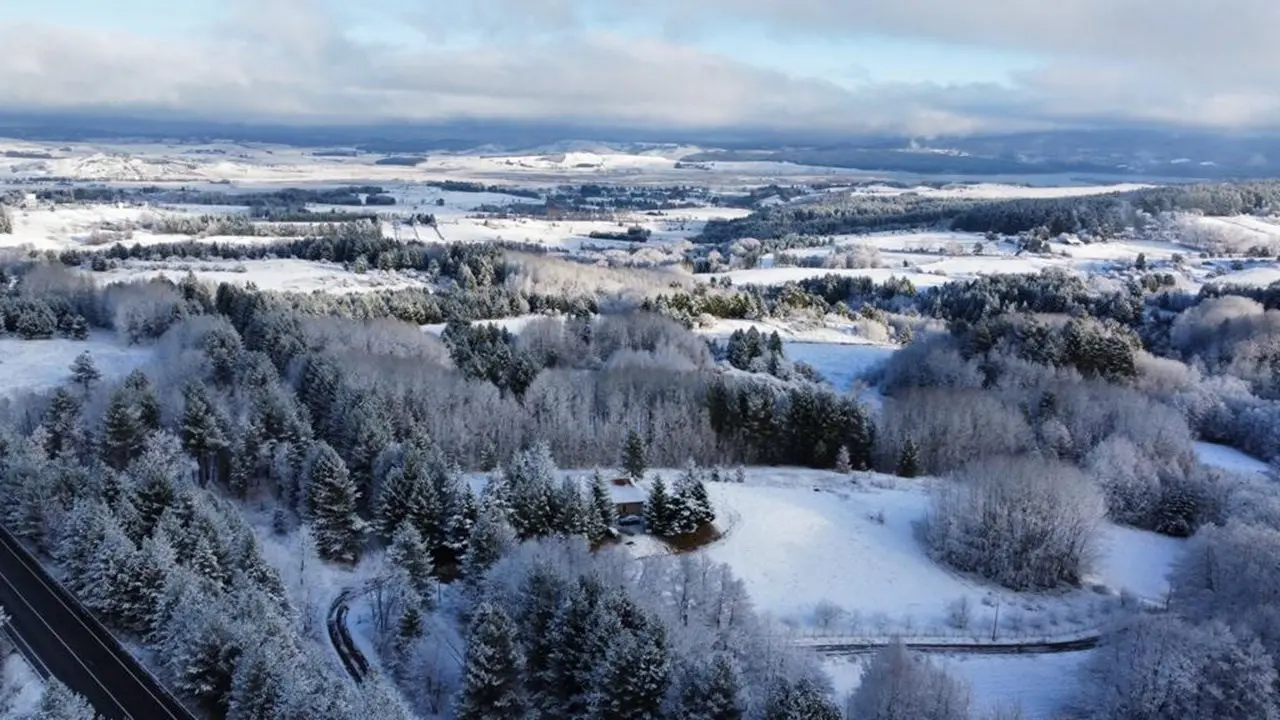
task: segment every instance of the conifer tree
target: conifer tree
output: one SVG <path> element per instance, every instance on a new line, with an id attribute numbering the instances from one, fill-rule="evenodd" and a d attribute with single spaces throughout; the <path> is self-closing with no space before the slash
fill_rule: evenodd
<path id="1" fill-rule="evenodd" d="M 206 486 L 219 478 L 219 459 L 229 446 L 230 442 L 223 428 L 225 421 L 215 409 L 204 386 L 197 382 L 191 382 L 184 391 L 184 407 L 182 425 L 182 439 L 184 447 L 197 461 L 201 486 Z"/>
<path id="2" fill-rule="evenodd" d="M 521 688 L 522 663 L 513 623 L 502 610 L 488 603 L 482 603 L 477 609 L 471 624 L 466 659 L 466 669 L 457 709 L 457 720 L 495 720 L 499 718 L 519 718 L 524 715 L 526 707 Z"/>
<path id="3" fill-rule="evenodd" d="M 584 504 L 580 488 L 576 481 L 571 478 L 564 478 L 553 492 L 552 499 L 553 517 L 550 528 L 553 533 L 566 536 L 585 535 L 587 522 L 587 509 Z"/>
<path id="4" fill-rule="evenodd" d="M 102 376 L 95 364 L 90 353 L 86 350 L 77 356 L 71 366 L 72 381 L 82 387 L 84 393 L 88 393 L 92 385 L 100 380 Z"/>
<path id="5" fill-rule="evenodd" d="M 770 691 L 765 704 L 763 720 L 843 720 L 841 712 L 812 681 L 805 679 L 793 683 L 779 677 Z"/>
<path id="6" fill-rule="evenodd" d="M 355 562 L 363 538 L 364 523 L 357 514 L 359 493 L 340 457 L 327 443 L 319 442 L 311 464 L 307 487 L 308 507 L 318 554 L 324 559 L 342 562 Z"/>
<path id="7" fill-rule="evenodd" d="M 853 469 L 851 462 L 848 446 L 842 445 L 839 449 L 836 456 L 834 470 L 838 473 L 846 475 L 850 474 Z"/>
<path id="8" fill-rule="evenodd" d="M 551 646 L 548 666 L 542 695 L 536 699 L 542 712 L 552 717 L 587 717 L 590 711 L 596 687 L 598 665 L 614 638 L 610 621 L 617 622 L 604 608 L 605 590 L 597 578 L 583 576 L 571 588 L 565 603 L 557 613 L 549 632 Z"/>
<path id="9" fill-rule="evenodd" d="M 476 581 L 514 547 L 516 542 L 515 533 L 496 510 L 490 506 L 481 509 L 479 517 L 473 527 L 468 543 L 468 548 L 462 559 L 462 574 L 470 582 Z"/>
<path id="10" fill-rule="evenodd" d="M 406 573 L 415 591 L 424 598 L 433 598 L 435 594 L 435 579 L 434 568 L 429 550 L 421 536 L 413 526 L 406 522 L 394 533 L 392 543 L 387 552 L 387 560 Z"/>
<path id="11" fill-rule="evenodd" d="M 648 532 L 654 535 L 662 537 L 672 537 L 673 521 L 672 500 L 665 483 L 661 476 L 655 476 L 650 489 L 648 500 L 645 507 L 645 519 Z"/>
<path id="12" fill-rule="evenodd" d="M 123 387 L 128 389 L 132 396 L 132 401 L 137 412 L 140 423 L 148 431 L 154 432 L 160 428 L 160 406 L 153 387 L 148 377 L 140 370 L 134 369 L 125 379 Z"/>
<path id="13" fill-rule="evenodd" d="M 639 433 L 633 430 L 628 433 L 623 449 L 621 465 L 630 477 L 636 481 L 642 480 L 647 469 L 647 450 L 645 441 Z"/>
<path id="14" fill-rule="evenodd" d="M 677 695 L 678 699 L 679 717 L 683 720 L 741 720 L 744 714 L 741 696 L 743 685 L 741 672 L 732 657 L 722 652 L 716 652 L 709 662 L 695 660 L 687 662 L 683 668 Z"/>
<path id="15" fill-rule="evenodd" d="M 54 393 L 44 419 L 43 427 L 47 430 L 45 450 L 50 457 L 55 457 L 65 452 L 71 452 L 77 449 L 83 441 L 83 432 L 81 428 L 81 410 L 79 401 L 65 388 L 59 387 Z"/>
<path id="16" fill-rule="evenodd" d="M 600 691 L 595 703 L 594 719 L 602 720 L 659 720 L 663 717 L 662 706 L 670 681 L 670 660 L 664 628 L 661 623 L 646 619 L 636 629 L 624 632 L 614 642 L 607 652 L 599 683 Z"/>
<path id="17" fill-rule="evenodd" d="M 97 720 L 99 716 L 94 712 L 91 705 L 82 697 L 74 693 L 61 682 L 55 678 L 50 678 L 46 683 L 40 703 L 32 720 Z"/>
<path id="18" fill-rule="evenodd" d="M 676 495 L 684 506 L 683 511 L 687 516 L 688 520 L 683 526 L 686 532 L 690 532 L 715 521 L 715 513 L 708 494 L 703 476 L 703 472 L 691 462 L 679 480 L 676 487 Z"/>
<path id="19" fill-rule="evenodd" d="M 112 394 L 103 419 L 104 426 L 102 448 L 102 459 L 115 470 L 123 470 L 141 449 L 145 441 L 146 429 L 140 419 L 126 389 L 120 388 Z"/>
<path id="20" fill-rule="evenodd" d="M 590 489 L 590 497 L 587 510 L 586 527 L 586 536 L 593 542 L 599 542 L 608 537 L 612 528 L 616 522 L 616 507 L 609 492 L 606 481 L 598 470 L 593 473 Z"/>
<path id="21" fill-rule="evenodd" d="M 918 450 L 914 441 L 911 437 L 907 437 L 903 444 L 898 462 L 896 471 L 898 476 L 909 478 L 913 478 L 918 476 L 920 471 L 919 464 Z"/>

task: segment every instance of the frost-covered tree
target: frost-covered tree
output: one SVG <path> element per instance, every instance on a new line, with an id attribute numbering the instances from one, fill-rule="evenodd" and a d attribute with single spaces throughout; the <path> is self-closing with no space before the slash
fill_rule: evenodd
<path id="1" fill-rule="evenodd" d="M 198 461 L 200 484 L 205 487 L 219 478 L 228 459 L 223 456 L 231 444 L 225 429 L 229 422 L 214 405 L 204 385 L 200 383 L 189 383 L 185 389 L 181 432 L 183 447 Z"/>
<path id="2" fill-rule="evenodd" d="M 488 603 L 481 603 L 475 611 L 468 635 L 468 645 L 465 660 L 465 677 L 457 702 L 457 719 L 462 720 L 495 720 L 499 718 L 520 718 L 524 716 L 526 704 L 521 683 L 523 667 L 514 624 L 502 610 Z"/>
<path id="3" fill-rule="evenodd" d="M 480 509 L 479 515 L 471 531 L 467 549 L 462 559 L 462 574 L 470 582 L 478 582 L 486 572 L 515 546 L 516 542 L 515 532 L 495 508 L 487 505 Z"/>
<path id="4" fill-rule="evenodd" d="M 849 475 L 853 470 L 851 462 L 849 450 L 847 445 L 842 445 L 837 453 L 834 468 L 837 473 Z"/>
<path id="5" fill-rule="evenodd" d="M 642 436 L 637 432 L 633 430 L 628 433 L 622 450 L 621 465 L 631 478 L 636 481 L 643 479 L 648 466 L 647 456 L 648 452 L 647 445 Z"/>
<path id="6" fill-rule="evenodd" d="M 555 511 L 553 498 L 557 469 L 548 445 L 544 443 L 519 452 L 504 466 L 500 481 L 502 485 L 502 497 L 508 509 L 508 520 L 522 539 L 547 535 L 554 531 Z"/>
<path id="7" fill-rule="evenodd" d="M 902 477 L 911 478 L 917 477 L 920 473 L 920 463 L 918 450 L 915 442 L 909 435 L 903 442 L 896 466 L 896 474 Z"/>
<path id="8" fill-rule="evenodd" d="M 687 720 L 741 720 L 744 715 L 742 695 L 743 691 L 741 672 L 736 661 L 726 653 L 716 652 L 710 660 L 695 659 L 682 665 L 679 675 L 675 716 Z"/>
<path id="9" fill-rule="evenodd" d="M 769 689 L 762 715 L 763 720 L 843 720 L 839 708 L 828 698 L 826 693 L 809 678 L 802 678 L 794 683 L 784 678 L 776 678 Z"/>
<path id="10" fill-rule="evenodd" d="M 690 532 L 715 521 L 715 512 L 710 500 L 705 483 L 705 473 L 691 461 L 674 485 L 674 494 L 683 506 L 680 511 L 688 518 L 681 527 L 692 527 L 684 532 Z"/>
<path id="11" fill-rule="evenodd" d="M 307 477 L 307 491 L 308 509 L 317 549 L 321 557 L 331 561 L 352 562 L 356 559 L 362 542 L 365 525 L 357 513 L 359 493 L 340 457 L 327 443 L 319 442 L 316 446 Z"/>
<path id="12" fill-rule="evenodd" d="M 94 363 L 91 355 L 87 350 L 76 357 L 71 366 L 72 381 L 82 387 L 86 394 L 94 384 L 101 379 L 102 375 Z"/>
<path id="13" fill-rule="evenodd" d="M 670 657 L 665 628 L 659 623 L 640 616 L 637 628 L 626 629 L 614 639 L 603 660 L 598 693 L 593 702 L 594 711 L 591 717 L 600 720 L 660 720 L 664 717 L 662 704 L 670 683 Z"/>
<path id="14" fill-rule="evenodd" d="M 848 699 L 847 716 L 861 720 L 968 720 L 971 716 L 971 694 L 968 687 L 922 656 L 911 653 L 899 642 L 890 645 L 878 652 L 865 671 L 859 687 Z"/>
<path id="15" fill-rule="evenodd" d="M 1135 617 L 1127 627 L 1114 634 L 1094 656 L 1087 668 L 1090 691 L 1085 701 L 1091 717 L 1124 720 L 1171 720 L 1175 718 L 1210 718 L 1228 720 L 1275 720 L 1280 714 L 1275 688 L 1277 678 L 1274 662 L 1257 641 L 1238 638 L 1224 625 L 1215 621 L 1203 626 L 1192 626 L 1172 616 Z"/>
<path id="16" fill-rule="evenodd" d="M 73 394 L 63 387 L 59 387 L 54 393 L 44 419 L 43 427 L 46 431 L 44 448 L 50 457 L 80 449 L 84 442 L 84 431 L 81 425 L 82 420 L 80 403 Z"/>
<path id="17" fill-rule="evenodd" d="M 122 471 L 141 449 L 145 441 L 147 430 L 140 417 L 130 392 L 123 387 L 116 390 L 112 395 L 103 418 L 102 458 L 109 466 Z"/>
<path id="18" fill-rule="evenodd" d="M 1019 458 L 997 458 L 972 464 L 934 491 L 924 534 L 934 557 L 963 571 L 977 573 L 1015 590 L 1039 589 L 1080 583 L 1094 558 L 1099 526 L 1105 514 L 1105 503 L 1093 484 L 1077 468 L 1023 456 Z"/>
<path id="19" fill-rule="evenodd" d="M 405 572 L 416 591 L 425 598 L 435 597 L 435 570 L 428 547 L 416 529 L 410 523 L 403 523 L 394 534 L 386 555 L 387 561 Z"/>
<path id="20" fill-rule="evenodd" d="M 586 510 L 586 536 L 593 542 L 599 542 L 608 537 L 616 521 L 616 506 L 613 501 L 605 480 L 601 473 L 597 470 L 592 475 L 588 502 Z"/>
<path id="21" fill-rule="evenodd" d="M 65 685 L 55 678 L 50 678 L 46 683 L 41 699 L 32 720 L 98 720 L 98 716 L 86 700 L 72 691 Z"/>
<path id="22" fill-rule="evenodd" d="M 645 506 L 645 515 L 646 527 L 651 534 L 663 537 L 668 537 L 676 534 L 673 530 L 675 521 L 672 497 L 668 491 L 665 481 L 659 476 L 655 476 L 652 482 L 648 499 Z"/>

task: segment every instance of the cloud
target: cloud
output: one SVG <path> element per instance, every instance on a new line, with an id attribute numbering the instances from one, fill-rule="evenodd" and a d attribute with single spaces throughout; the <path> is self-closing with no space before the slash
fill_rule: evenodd
<path id="1" fill-rule="evenodd" d="M 1280 4 L 1269 0 L 1223 0 L 1217 4 L 1183 0 L 838 0 L 647 0 L 477 0 L 370 6 L 366 11 L 410 23 L 418 42 L 392 42 L 347 30 L 351 19 L 323 0 L 234 0 L 226 17 L 207 32 L 168 38 L 94 29 L 8 23 L 0 31 L 0 106 L 8 109 L 158 111 L 219 120 L 322 122 L 428 121 L 467 118 L 563 121 L 672 129 L 745 128 L 928 135 L 1080 124 L 1137 122 L 1233 128 L 1280 128 L 1280 51 L 1269 30 L 1280 26 Z M 1038 54 L 1039 66 L 1015 75 L 1012 84 L 874 84 L 864 77 L 849 85 L 782 72 L 698 49 L 696 38 L 754 24 L 795 40 L 895 37 Z"/>

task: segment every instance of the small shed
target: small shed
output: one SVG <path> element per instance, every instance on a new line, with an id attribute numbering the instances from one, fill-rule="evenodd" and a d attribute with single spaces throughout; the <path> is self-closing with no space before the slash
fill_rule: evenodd
<path id="1" fill-rule="evenodd" d="M 612 480 L 609 488 L 611 498 L 615 505 L 616 515 L 620 518 L 643 516 L 647 495 L 644 489 L 636 485 L 630 478 L 620 477 Z"/>

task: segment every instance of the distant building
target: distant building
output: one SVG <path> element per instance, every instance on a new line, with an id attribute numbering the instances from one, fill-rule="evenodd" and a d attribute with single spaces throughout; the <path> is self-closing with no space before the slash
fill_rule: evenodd
<path id="1" fill-rule="evenodd" d="M 646 491 L 634 484 L 630 478 L 620 477 L 611 481 L 609 488 L 611 498 L 615 505 L 616 515 L 620 518 L 643 516 L 647 495 Z"/>

